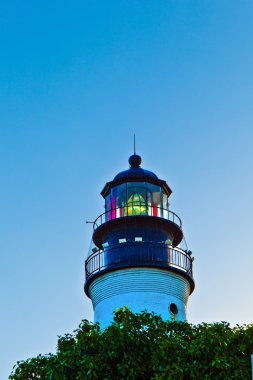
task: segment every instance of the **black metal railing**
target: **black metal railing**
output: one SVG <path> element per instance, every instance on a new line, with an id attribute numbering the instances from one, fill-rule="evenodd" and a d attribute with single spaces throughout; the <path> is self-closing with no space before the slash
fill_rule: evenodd
<path id="1" fill-rule="evenodd" d="M 101 225 L 107 222 L 118 218 L 132 216 L 153 216 L 166 219 L 171 221 L 178 225 L 182 229 L 182 224 L 181 220 L 179 216 L 173 212 L 165 208 L 154 205 L 150 205 L 145 203 L 139 203 L 133 202 L 133 203 L 120 207 L 112 208 L 100 215 L 96 218 L 93 224 L 93 228 L 94 230 Z"/>
<path id="2" fill-rule="evenodd" d="M 193 259 L 186 252 L 179 248 L 174 248 L 166 243 L 148 242 L 129 242 L 125 243 L 121 243 L 108 246 L 102 250 L 95 252 L 88 257 L 85 263 L 86 275 L 86 281 L 93 276 L 103 271 L 120 268 L 138 266 L 147 266 L 171 269 L 175 268 L 183 272 L 192 278 L 193 277 L 192 264 Z"/>

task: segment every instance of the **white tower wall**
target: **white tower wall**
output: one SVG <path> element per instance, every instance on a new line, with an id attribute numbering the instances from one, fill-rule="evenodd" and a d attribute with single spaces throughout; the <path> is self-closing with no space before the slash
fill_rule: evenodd
<path id="1" fill-rule="evenodd" d="M 94 309 L 94 322 L 99 322 L 102 328 L 106 328 L 113 320 L 113 313 L 116 309 L 127 306 L 134 312 L 138 312 L 145 310 L 159 314 L 165 320 L 171 320 L 173 315 L 170 311 L 170 303 L 176 304 L 178 311 L 175 319 L 182 321 L 186 321 L 186 309 L 189 293 L 190 295 L 190 284 L 185 278 L 176 273 L 161 269 L 155 268 L 127 268 L 106 273 L 94 279 L 89 288 L 90 296 L 92 300 Z"/>

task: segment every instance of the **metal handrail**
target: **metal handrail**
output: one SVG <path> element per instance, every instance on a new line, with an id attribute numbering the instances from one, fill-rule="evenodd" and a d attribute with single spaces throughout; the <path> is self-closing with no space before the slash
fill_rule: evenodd
<path id="1" fill-rule="evenodd" d="M 148 242 L 143 242 L 130 242 L 111 245 L 90 255 L 87 259 L 85 263 L 86 277 L 86 281 L 94 275 L 105 270 L 125 267 L 130 266 L 155 266 L 165 268 L 175 268 L 183 272 L 193 278 L 192 265 L 193 259 L 184 251 L 177 247 L 174 248 L 166 243 Z M 161 257 L 160 253 L 165 254 L 166 257 Z M 115 252 L 116 250 L 120 250 L 120 253 Z"/>
<path id="2" fill-rule="evenodd" d="M 101 225 L 111 220 L 117 219 L 122 217 L 135 216 L 153 216 L 169 220 L 173 222 L 178 225 L 182 229 L 182 222 L 179 216 L 173 212 L 166 208 L 158 206 L 145 203 L 140 203 L 132 202 L 134 203 L 130 204 L 120 207 L 112 208 L 103 213 L 97 217 L 93 223 L 93 228 L 94 230 Z M 140 207 L 140 213 L 135 213 L 135 207 Z"/>

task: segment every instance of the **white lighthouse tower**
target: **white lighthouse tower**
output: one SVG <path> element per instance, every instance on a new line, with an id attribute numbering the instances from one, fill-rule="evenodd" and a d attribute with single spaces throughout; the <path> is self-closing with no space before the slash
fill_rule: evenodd
<path id="1" fill-rule="evenodd" d="M 192 259 L 189 251 L 182 250 L 179 246 L 183 238 L 182 224 L 180 218 L 173 212 L 169 210 L 168 199 L 172 191 L 166 182 L 160 179 L 152 172 L 141 168 L 141 156 L 134 154 L 129 159 L 130 168 L 116 175 L 114 179 L 106 184 L 101 193 L 105 200 L 105 212 L 94 221 L 93 228 L 92 244 L 85 263 L 86 271 L 85 293 L 91 298 L 94 310 L 94 321 L 100 323 L 102 328 L 107 327 L 113 320 L 113 312 L 118 308 L 127 306 L 134 312 L 139 312 L 143 310 L 160 314 L 164 320 L 176 319 L 180 321 L 186 321 L 186 309 L 188 298 L 194 289 L 194 283 L 192 269 Z"/>

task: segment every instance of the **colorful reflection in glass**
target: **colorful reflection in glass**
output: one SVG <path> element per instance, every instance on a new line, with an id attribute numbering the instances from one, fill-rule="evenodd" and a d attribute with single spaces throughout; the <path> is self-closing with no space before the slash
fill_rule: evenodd
<path id="1" fill-rule="evenodd" d="M 134 192 L 129 198 L 127 202 L 127 207 L 125 207 L 125 215 L 130 215 L 128 216 L 137 215 L 147 215 L 147 206 L 144 198 L 141 194 L 135 193 Z"/>

